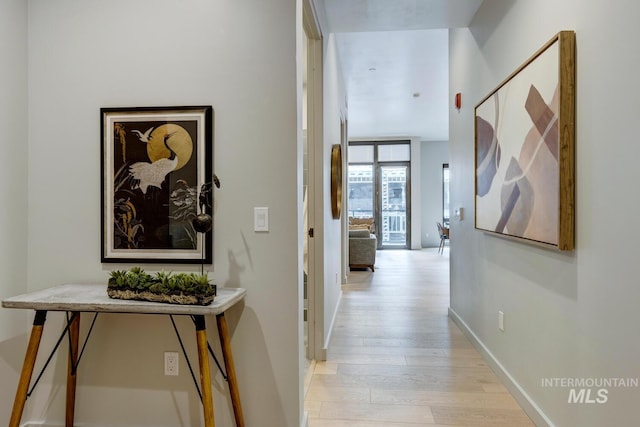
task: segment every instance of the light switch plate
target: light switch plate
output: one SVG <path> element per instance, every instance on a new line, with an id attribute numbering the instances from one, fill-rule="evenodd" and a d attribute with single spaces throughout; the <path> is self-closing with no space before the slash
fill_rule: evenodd
<path id="1" fill-rule="evenodd" d="M 269 231 L 269 211 L 268 207 L 254 207 L 254 231 L 263 232 Z"/>

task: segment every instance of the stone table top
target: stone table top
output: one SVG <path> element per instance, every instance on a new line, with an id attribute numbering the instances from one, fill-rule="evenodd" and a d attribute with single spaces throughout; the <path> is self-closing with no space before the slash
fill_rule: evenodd
<path id="1" fill-rule="evenodd" d="M 222 313 L 243 299 L 246 294 L 246 290 L 242 288 L 217 288 L 217 295 L 212 303 L 206 306 L 196 305 L 186 305 L 130 300 L 113 299 L 108 296 L 106 284 L 65 284 L 59 286 L 32 292 L 9 298 L 2 301 L 2 307 L 28 309 L 47 311 L 65 311 L 121 313 L 167 314 L 184 315 L 216 315 Z"/>

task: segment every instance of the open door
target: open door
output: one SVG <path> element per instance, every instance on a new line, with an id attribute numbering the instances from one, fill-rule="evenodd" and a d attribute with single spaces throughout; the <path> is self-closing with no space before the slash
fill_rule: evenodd
<path id="1" fill-rule="evenodd" d="M 303 5 L 303 98 L 302 102 L 303 154 L 303 216 L 304 230 L 303 234 L 304 306 L 303 318 L 304 342 L 307 367 L 315 360 L 322 360 L 322 327 L 317 320 L 323 309 L 324 301 L 317 296 L 322 294 L 321 284 L 317 279 L 318 274 L 316 262 L 320 243 L 315 231 L 317 221 L 314 213 L 319 205 L 317 199 L 320 193 L 316 191 L 318 180 L 317 175 L 323 171 L 315 165 L 321 160 L 322 142 L 322 38 L 310 0 L 304 0 Z"/>

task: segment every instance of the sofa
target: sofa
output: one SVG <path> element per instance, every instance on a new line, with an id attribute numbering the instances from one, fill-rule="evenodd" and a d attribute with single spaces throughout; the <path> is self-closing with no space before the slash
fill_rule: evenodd
<path id="1" fill-rule="evenodd" d="M 357 229 L 349 229 L 349 268 L 370 268 L 372 272 L 376 270 L 374 269 L 377 247 L 377 240 L 375 235 L 370 233 L 369 228 L 361 228 Z"/>

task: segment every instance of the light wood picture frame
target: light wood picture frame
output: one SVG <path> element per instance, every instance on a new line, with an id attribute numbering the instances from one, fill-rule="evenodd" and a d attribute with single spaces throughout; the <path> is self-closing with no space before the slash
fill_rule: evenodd
<path id="1" fill-rule="evenodd" d="M 496 88 L 476 105 L 475 113 L 475 228 L 492 234 L 563 251 L 574 250 L 575 195 L 575 32 L 562 30 Z"/>

